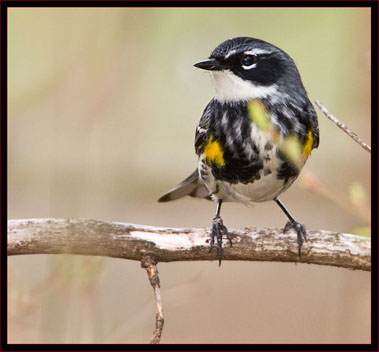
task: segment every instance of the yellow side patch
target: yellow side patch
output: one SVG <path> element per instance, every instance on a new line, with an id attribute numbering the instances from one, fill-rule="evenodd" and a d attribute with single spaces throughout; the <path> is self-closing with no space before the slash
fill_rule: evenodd
<path id="1" fill-rule="evenodd" d="M 310 130 L 307 135 L 307 140 L 304 146 L 304 153 L 306 156 L 307 157 L 311 154 L 313 143 L 313 137 L 312 130 Z"/>
<path id="2" fill-rule="evenodd" d="M 271 126 L 270 120 L 267 115 L 266 112 L 265 108 L 259 99 L 254 99 L 248 102 L 248 111 L 250 119 L 253 123 L 255 123 L 258 128 L 264 131 L 268 131 L 270 128 L 270 124 Z"/>
<path id="3" fill-rule="evenodd" d="M 208 141 L 206 146 L 204 150 L 203 157 L 207 160 L 205 161 L 211 162 L 215 164 L 220 167 L 225 165 L 225 162 L 223 156 L 223 149 L 221 145 L 214 137 L 215 136 L 211 136 Z"/>
<path id="4" fill-rule="evenodd" d="M 283 153 L 291 162 L 294 166 L 300 170 L 305 162 L 307 157 L 311 154 L 313 141 L 312 129 L 307 134 L 307 139 L 305 145 L 302 144 L 300 140 L 296 135 L 292 134 L 288 135 L 284 138 L 282 143 L 280 149 Z"/>

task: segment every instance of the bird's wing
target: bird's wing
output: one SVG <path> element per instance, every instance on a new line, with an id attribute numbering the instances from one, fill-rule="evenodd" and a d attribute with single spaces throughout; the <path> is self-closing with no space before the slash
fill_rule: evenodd
<path id="1" fill-rule="evenodd" d="M 192 174 L 171 190 L 162 196 L 157 200 L 160 202 L 166 202 L 178 199 L 188 195 L 192 197 L 211 199 L 209 192 L 205 185 L 200 181 L 197 168 Z"/>
<path id="2" fill-rule="evenodd" d="M 211 100 L 211 101 L 206 107 L 203 113 L 198 125 L 196 129 L 195 138 L 195 143 L 194 143 L 196 154 L 200 156 L 203 153 L 204 149 L 209 137 L 209 126 L 210 122 L 214 109 L 213 110 L 214 104 L 214 100 Z"/>
<path id="3" fill-rule="evenodd" d="M 312 128 L 313 141 L 312 148 L 313 149 L 318 147 L 319 145 L 319 130 L 318 123 L 317 114 L 312 104 L 310 104 L 308 112 L 309 117 Z"/>
<path id="4" fill-rule="evenodd" d="M 304 133 L 299 137 L 304 145 L 307 143 L 308 137 L 308 132 L 312 133 L 312 144 L 311 149 L 317 148 L 319 144 L 319 130 L 317 116 L 316 112 L 313 106 L 307 98 L 305 101 L 305 105 L 299 107 L 299 102 L 291 105 L 291 109 L 292 108 L 295 115 L 304 127 Z M 289 180 L 297 177 L 300 171 L 282 151 L 279 151 L 278 154 L 279 158 L 283 160 L 277 172 L 277 177 L 280 179 L 284 179 L 286 184 L 288 180 Z M 280 117 L 281 112 L 278 110 L 278 114 Z"/>
<path id="5" fill-rule="evenodd" d="M 319 142 L 319 131 L 317 114 L 313 106 L 307 97 L 302 101 L 292 102 L 288 107 L 291 109 L 298 120 L 304 127 L 305 130 L 302 135 L 299 135 L 299 137 L 304 144 L 307 142 L 308 136 L 309 131 L 311 131 L 312 137 L 312 149 L 318 148 Z M 276 113 L 280 116 L 282 113 L 279 109 Z"/>

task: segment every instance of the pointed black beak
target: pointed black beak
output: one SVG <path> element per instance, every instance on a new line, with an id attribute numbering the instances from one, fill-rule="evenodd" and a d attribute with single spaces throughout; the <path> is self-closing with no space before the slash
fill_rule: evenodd
<path id="1" fill-rule="evenodd" d="M 211 59 L 207 59 L 194 64 L 194 66 L 201 69 L 214 71 L 221 70 L 224 68 L 221 63 L 217 60 L 213 58 L 209 58 Z"/>

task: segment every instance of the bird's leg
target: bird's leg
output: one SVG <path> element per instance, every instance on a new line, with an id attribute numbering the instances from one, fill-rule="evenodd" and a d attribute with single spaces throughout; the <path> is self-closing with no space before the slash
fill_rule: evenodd
<path id="1" fill-rule="evenodd" d="M 231 246 L 232 246 L 232 242 L 231 237 L 227 229 L 223 224 L 223 221 L 220 216 L 220 212 L 222 203 L 222 199 L 217 200 L 217 206 L 215 218 L 214 216 L 211 229 L 211 237 L 209 253 L 215 245 L 215 237 L 217 240 L 217 257 L 219 261 L 219 265 L 221 265 L 222 256 L 223 252 L 222 247 L 222 238 L 224 234 L 227 237 L 229 241 Z"/>
<path id="2" fill-rule="evenodd" d="M 306 235 L 306 229 L 304 225 L 297 222 L 289 212 L 282 202 L 277 198 L 276 197 L 275 201 L 283 211 L 285 213 L 289 220 L 286 224 L 283 230 L 284 234 L 285 233 L 291 228 L 292 228 L 296 231 L 297 235 L 298 248 L 299 258 L 301 257 L 301 252 L 302 246 L 304 239 L 305 241 L 307 240 Z"/>

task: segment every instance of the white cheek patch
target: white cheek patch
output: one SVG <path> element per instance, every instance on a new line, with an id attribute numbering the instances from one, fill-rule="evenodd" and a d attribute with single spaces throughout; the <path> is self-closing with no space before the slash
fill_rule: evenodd
<path id="1" fill-rule="evenodd" d="M 216 92 L 216 99 L 221 102 L 230 101 L 239 101 L 244 100 L 248 101 L 257 98 L 264 98 L 270 95 L 271 96 L 276 95 L 277 91 L 277 85 L 265 86 L 255 86 L 252 82 L 246 81 L 240 78 L 234 74 L 229 70 L 225 70 L 223 71 L 212 71 L 211 74 L 215 86 Z"/>

